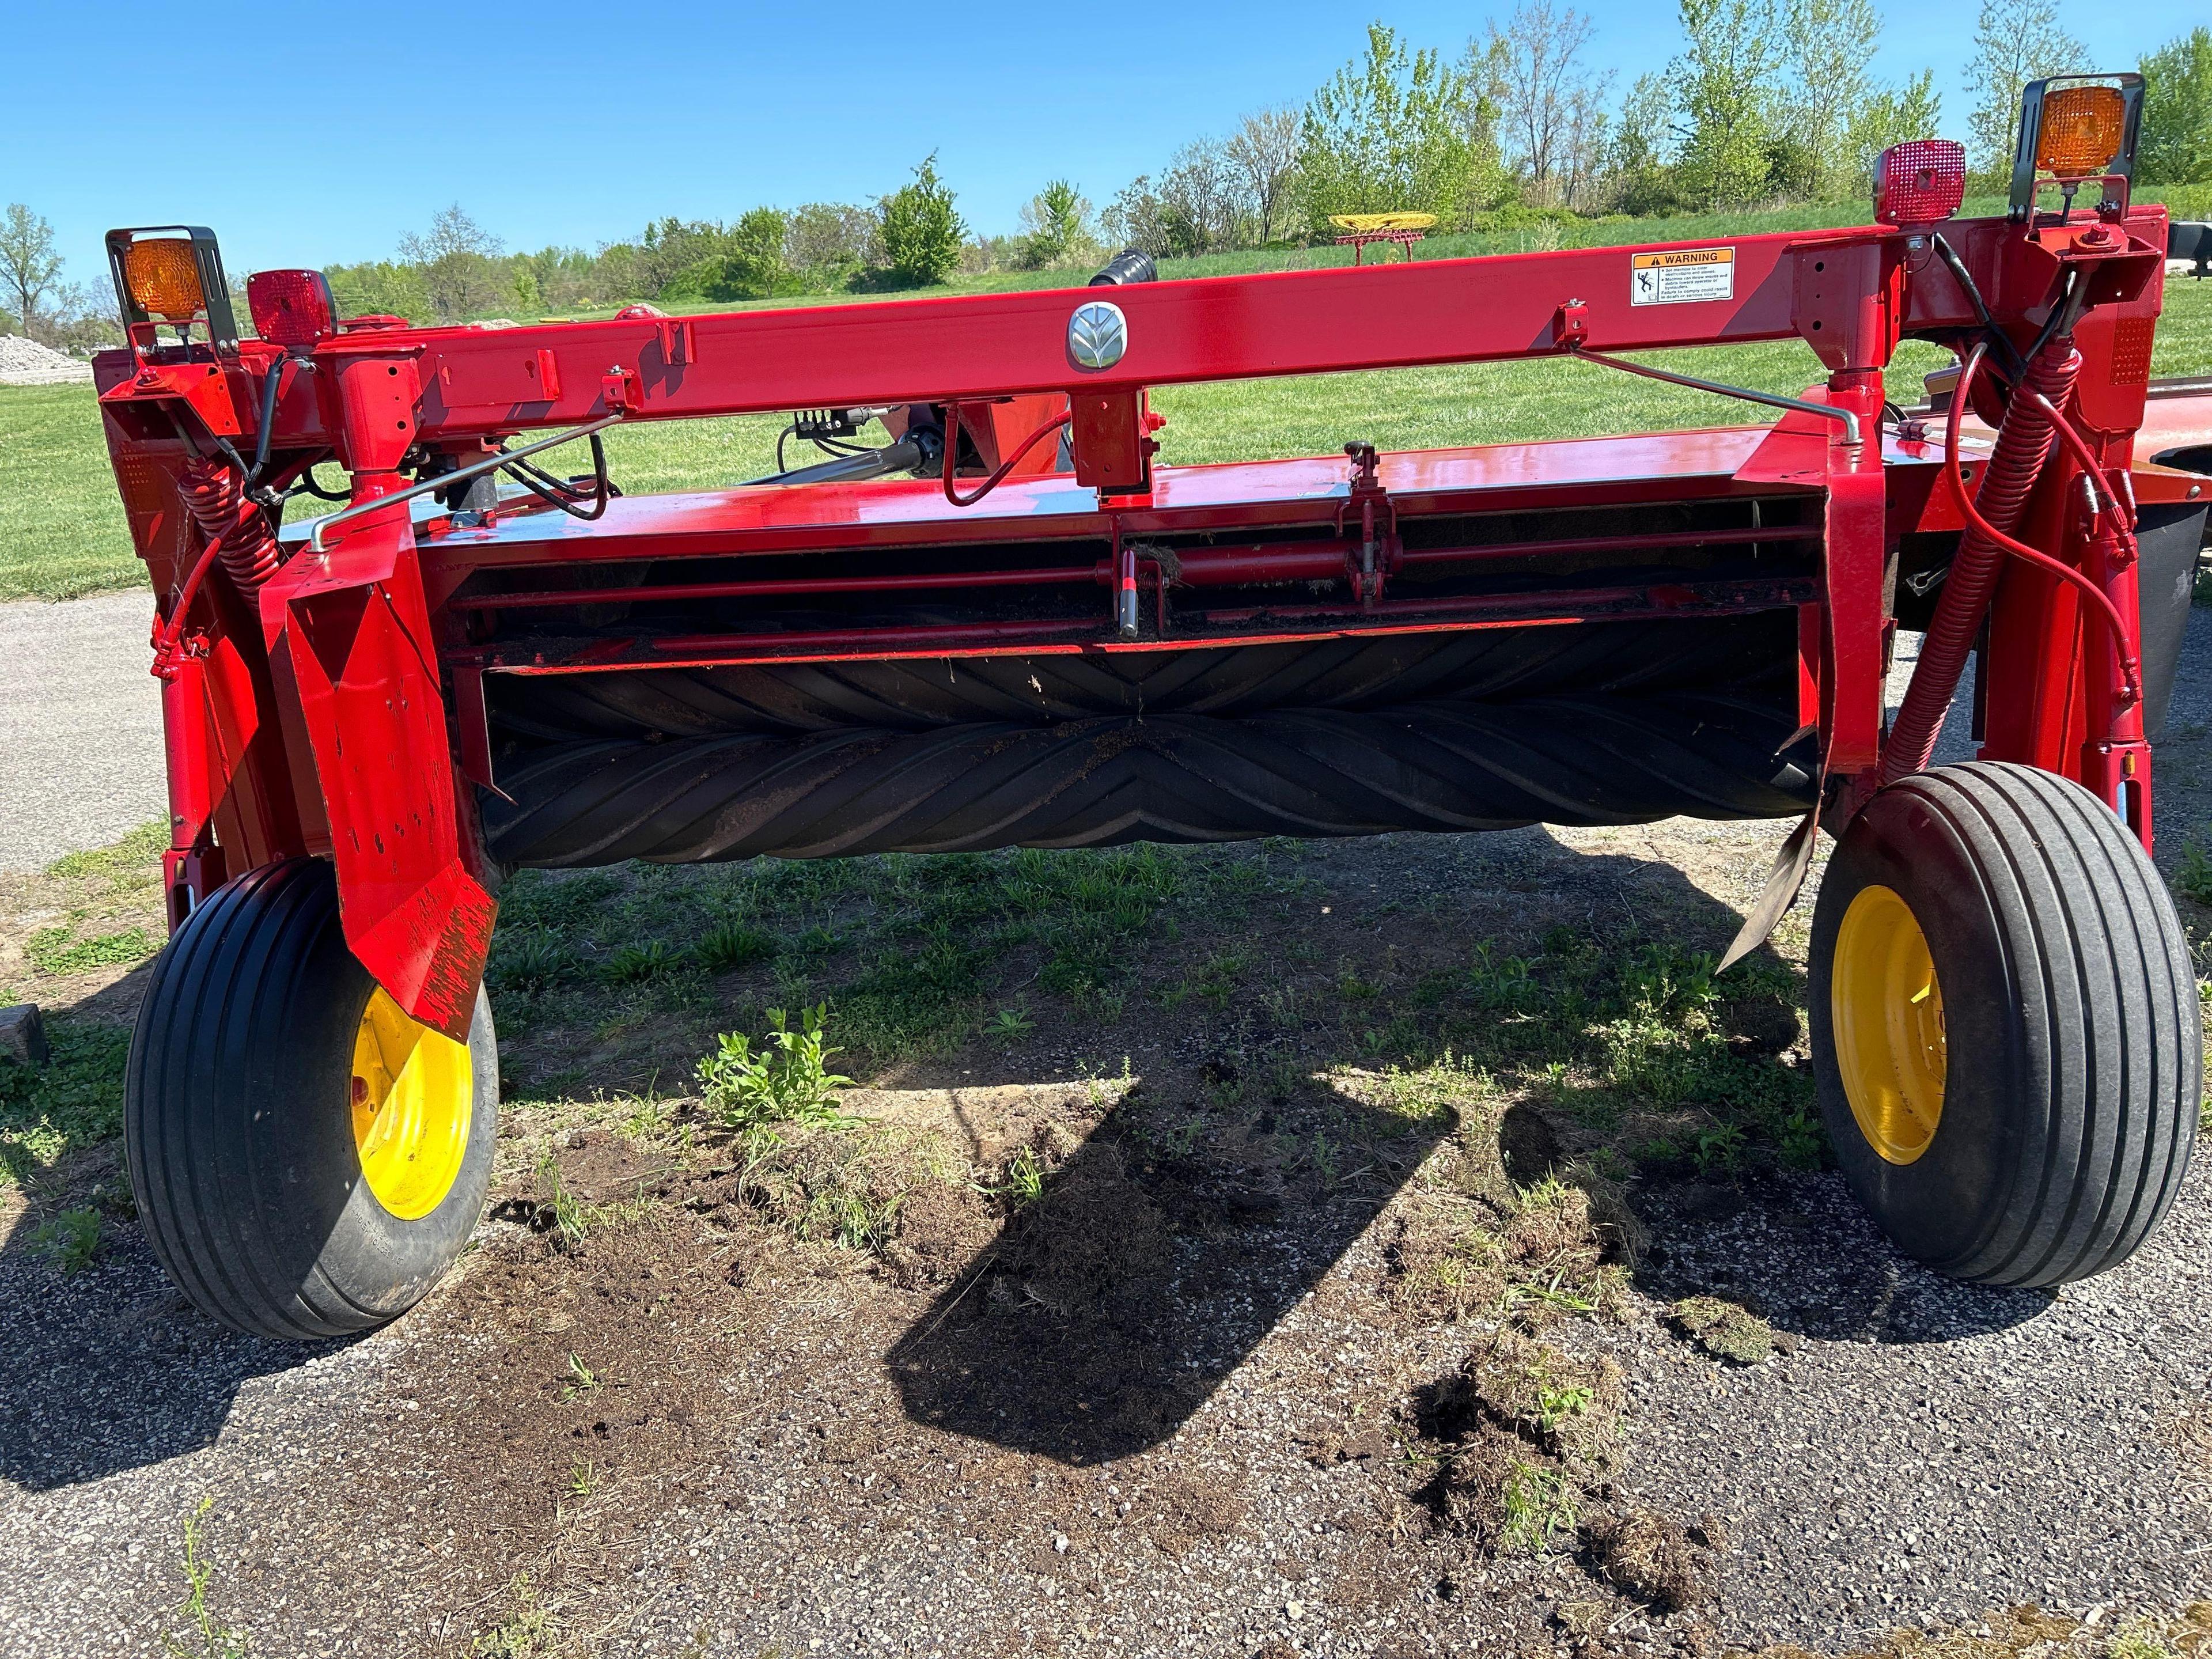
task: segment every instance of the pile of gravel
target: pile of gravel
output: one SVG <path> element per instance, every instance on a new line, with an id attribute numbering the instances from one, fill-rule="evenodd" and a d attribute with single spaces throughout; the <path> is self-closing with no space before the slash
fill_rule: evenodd
<path id="1" fill-rule="evenodd" d="M 0 335 L 0 385 L 31 386 L 90 381 L 94 376 L 89 364 L 23 337 Z"/>

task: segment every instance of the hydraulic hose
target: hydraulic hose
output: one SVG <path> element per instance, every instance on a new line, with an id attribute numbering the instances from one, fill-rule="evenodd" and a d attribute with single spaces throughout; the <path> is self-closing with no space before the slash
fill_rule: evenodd
<path id="1" fill-rule="evenodd" d="M 283 555 L 263 508 L 249 498 L 242 476 L 226 462 L 197 456 L 182 469 L 178 481 L 184 506 L 240 592 L 250 596 L 283 562 Z"/>
<path id="2" fill-rule="evenodd" d="M 1884 748 L 1880 781 L 1886 785 L 1926 769 L 1991 597 L 2007 550 L 1985 528 L 2008 538 L 2016 529 L 2058 434 L 2047 411 L 2062 407 L 2079 374 L 2081 361 L 2069 336 L 2057 338 L 2029 363 L 2021 386 L 2036 395 L 2012 398 L 2001 422 L 1975 501 L 1979 519 L 1963 532 L 1902 704 Z M 1954 393 L 1948 436 L 1948 453 L 1954 463 L 1964 396 Z M 1967 363 L 1976 369 L 1985 348 L 1978 346 Z M 1960 393 L 1971 377 L 1962 372 Z"/>

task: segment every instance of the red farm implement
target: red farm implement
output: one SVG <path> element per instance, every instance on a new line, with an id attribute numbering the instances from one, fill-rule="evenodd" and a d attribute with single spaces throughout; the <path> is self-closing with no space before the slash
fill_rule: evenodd
<path id="1" fill-rule="evenodd" d="M 2013 213 L 1962 222 L 1958 147 L 1910 144 L 1887 157 L 1877 223 L 1849 230 L 1172 282 L 1126 255 L 1086 289 L 489 328 L 337 318 L 315 272 L 261 272 L 247 286 L 258 337 L 239 337 L 212 235 L 179 228 L 110 237 L 131 343 L 97 365 L 116 477 L 156 595 L 172 805 L 171 925 L 131 1052 L 127 1146 L 156 1249 L 201 1306 L 246 1328 L 297 1337 L 365 1328 L 410 1306 L 454 1256 L 481 1211 L 498 1085 L 483 970 L 502 873 L 519 867 L 1644 822 L 1673 815 L 1801 820 L 1739 947 L 1759 941 L 1802 879 L 1817 823 L 1836 837 L 1812 930 L 1811 1038 L 1825 1114 L 1844 1174 L 1902 1249 L 1957 1277 L 2031 1285 L 2097 1273 L 2132 1252 L 2172 1200 L 2195 1129 L 2201 1057 L 2194 978 L 2172 908 L 2148 859 L 2152 751 L 2191 592 L 2212 455 L 2212 393 L 2148 383 L 2169 232 L 2162 209 L 2130 204 L 2125 173 L 2140 85 L 2117 76 L 2031 88 Z M 1147 389 L 1179 383 L 1544 356 L 1661 376 L 1620 351 L 1801 341 L 1822 374 L 1768 425 L 1191 468 L 1159 465 Z M 788 410 L 833 459 L 739 487 L 675 495 L 620 495 L 597 436 L 612 424 Z M 1905 338 L 1951 348 L 1960 368 L 1926 412 L 1885 405 L 1882 373 Z M 1971 657 L 1978 762 L 1926 769 Z M 344 509 L 306 526 L 280 520 L 325 463 L 345 472 Z M 1903 707 L 1886 720 L 1884 680 L 1899 627 L 1926 636 Z M 593 471 L 556 476 L 532 457 L 587 437 Z"/>

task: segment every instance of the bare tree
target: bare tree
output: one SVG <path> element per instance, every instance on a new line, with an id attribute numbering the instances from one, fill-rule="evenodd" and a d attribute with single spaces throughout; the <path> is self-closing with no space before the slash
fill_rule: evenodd
<path id="1" fill-rule="evenodd" d="M 441 320 L 465 319 L 490 305 L 506 287 L 500 272 L 492 262 L 503 250 L 501 241 L 482 228 L 456 203 L 436 213 L 428 235 L 403 237 L 399 249 L 404 260 L 419 266 L 430 303 Z"/>
<path id="2" fill-rule="evenodd" d="M 1983 0 L 1975 35 L 1976 54 L 1965 73 L 1966 84 L 1978 100 L 1969 119 L 1978 163 L 1991 173 L 2003 173 L 2010 167 L 2021 91 L 2029 81 L 2085 67 L 2083 46 L 2059 26 L 2055 0 Z"/>
<path id="3" fill-rule="evenodd" d="M 1554 173 L 1562 204 L 1580 211 L 1592 207 L 1598 194 L 1612 143 L 1612 119 L 1603 105 L 1610 84 L 1610 76 L 1577 86 L 1570 97 Z"/>
<path id="4" fill-rule="evenodd" d="M 1302 146 L 1301 125 L 1297 111 L 1279 106 L 1246 115 L 1227 143 L 1226 157 L 1246 196 L 1246 206 L 1257 222 L 1258 239 L 1262 244 L 1273 239 L 1279 213 L 1287 219 L 1291 182 Z"/>
<path id="5" fill-rule="evenodd" d="M 63 267 L 50 223 L 20 203 L 8 207 L 4 220 L 0 222 L 0 277 L 13 297 L 13 308 L 26 335 L 30 335 L 41 303 L 58 281 Z"/>
<path id="6" fill-rule="evenodd" d="M 1500 105 L 1500 132 L 1510 161 L 1522 173 L 1529 201 L 1552 204 L 1567 193 L 1559 175 L 1578 126 L 1586 127 L 1611 78 L 1594 76 L 1578 60 L 1593 35 L 1593 20 L 1571 8 L 1555 11 L 1551 0 L 1523 0 L 1502 27 L 1492 19 L 1482 53 Z"/>
<path id="7" fill-rule="evenodd" d="M 1234 239 L 1238 178 L 1224 143 L 1216 139 L 1202 139 L 1188 143 L 1177 151 L 1160 180 L 1158 193 L 1167 221 L 1170 246 L 1176 254 L 1203 254 L 1230 245 Z"/>

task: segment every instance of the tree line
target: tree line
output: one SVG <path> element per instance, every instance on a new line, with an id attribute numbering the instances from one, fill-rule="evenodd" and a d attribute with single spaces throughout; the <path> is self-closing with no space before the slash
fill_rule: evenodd
<path id="1" fill-rule="evenodd" d="M 1081 267 L 1121 246 L 1174 258 L 1329 241 L 1338 213 L 1398 210 L 1432 213 L 1443 233 L 1521 225 L 1552 234 L 1579 217 L 1662 215 L 1866 198 L 1875 159 L 1888 144 L 1936 132 L 1942 103 L 1933 69 L 1885 82 L 1868 69 L 1881 33 L 1873 0 L 1678 0 L 1680 48 L 1670 63 L 1620 86 L 1592 64 L 1593 19 L 1554 0 L 1521 0 L 1455 52 L 1414 45 L 1383 22 L 1370 24 L 1362 49 L 1303 103 L 1247 113 L 1223 133 L 1194 138 L 1098 205 L 1066 177 L 1046 181 L 1006 235 L 974 234 L 932 155 L 896 190 L 872 202 L 756 207 L 727 222 L 665 218 L 594 251 L 556 246 L 512 253 L 456 203 L 401 244 L 393 260 L 327 267 L 342 312 L 440 319 L 592 310 L 636 301 L 714 301 L 931 285 L 963 273 Z M 1972 53 L 1962 70 L 1975 188 L 2000 190 L 2008 172 L 2021 87 L 2041 76 L 2096 68 L 2094 55 L 2061 25 L 2057 0 L 1980 0 Z M 2148 94 L 2136 177 L 2142 186 L 2212 184 L 2212 28 L 2196 27 L 2143 58 Z M 0 229 L 0 324 L 73 345 L 115 325 L 84 290 L 64 284 L 43 221 L 16 206 Z"/>

